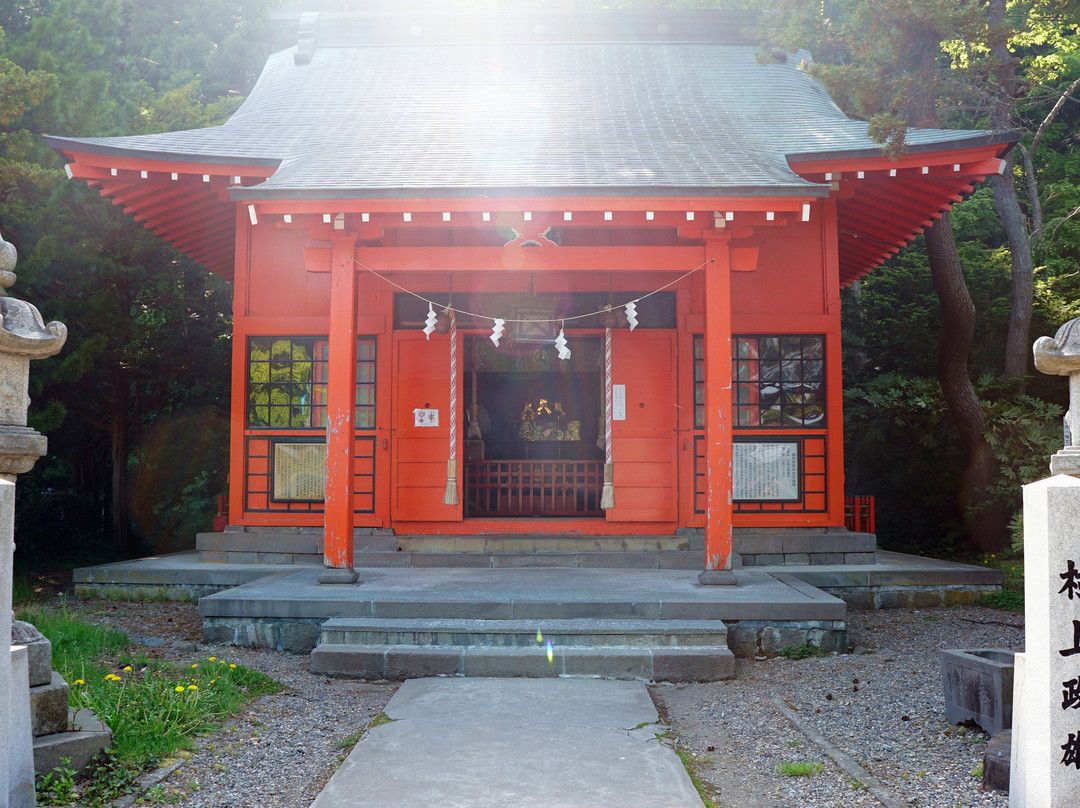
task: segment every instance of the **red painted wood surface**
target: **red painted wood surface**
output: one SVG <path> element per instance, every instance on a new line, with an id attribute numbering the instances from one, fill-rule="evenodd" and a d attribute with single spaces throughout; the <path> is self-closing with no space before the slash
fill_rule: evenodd
<path id="1" fill-rule="evenodd" d="M 348 233 L 334 242 L 331 281 L 332 292 L 330 308 L 329 365 L 330 370 L 327 388 L 326 461 L 324 566 L 340 569 L 352 569 L 353 563 L 354 500 L 353 491 L 356 391 L 356 324 L 357 314 L 356 285 L 357 279 L 352 260 L 355 237 Z"/>
<path id="2" fill-rule="evenodd" d="M 449 436 L 448 420 L 450 393 L 448 335 L 432 334 L 429 342 L 418 330 L 394 333 L 392 409 L 393 426 L 392 451 L 392 516 L 394 520 L 419 521 L 461 520 L 462 505 L 444 505 L 443 500 L 446 489 Z M 440 418 L 437 427 L 415 426 L 415 409 L 438 409 Z M 458 456 L 462 456 L 459 429 Z M 459 343 L 459 377 L 462 366 Z M 459 401 L 459 412 L 464 409 Z"/>
<path id="3" fill-rule="evenodd" d="M 677 376 L 676 336 L 674 332 L 638 330 L 632 333 L 622 329 L 612 333 L 612 384 L 625 386 L 625 420 L 613 420 L 613 476 L 615 507 L 605 512 L 608 522 L 677 520 L 678 482 L 677 449 Z"/>

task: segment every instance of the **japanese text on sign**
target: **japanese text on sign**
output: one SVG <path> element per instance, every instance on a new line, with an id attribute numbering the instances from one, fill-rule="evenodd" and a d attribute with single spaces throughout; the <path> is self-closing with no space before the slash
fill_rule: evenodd
<path id="1" fill-rule="evenodd" d="M 438 427 L 439 423 L 439 409 L 413 409 L 414 417 L 414 426 L 419 427 Z"/>
<path id="2" fill-rule="evenodd" d="M 1065 570 L 1058 576 L 1065 582 L 1056 594 L 1066 596 L 1069 600 L 1080 599 L 1080 571 L 1078 571 L 1074 560 L 1068 558 Z M 1060 762 L 1065 767 L 1071 766 L 1080 771 L 1080 731 L 1068 733 L 1067 740 L 1059 746 L 1064 752 Z M 1080 676 L 1061 682 L 1063 688 L 1061 710 L 1080 709 Z M 1072 619 L 1072 645 L 1058 651 L 1062 657 L 1072 657 L 1080 653 L 1080 620 Z"/>

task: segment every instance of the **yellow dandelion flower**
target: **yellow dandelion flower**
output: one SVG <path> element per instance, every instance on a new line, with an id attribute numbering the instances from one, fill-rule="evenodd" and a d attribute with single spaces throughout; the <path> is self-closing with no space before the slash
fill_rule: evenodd
<path id="1" fill-rule="evenodd" d="M 185 689 L 183 685 L 179 685 L 175 687 L 175 692 L 180 693 L 184 693 Z"/>
<path id="2" fill-rule="evenodd" d="M 121 677 L 115 674 L 110 673 L 105 676 L 106 681 L 121 681 Z"/>
<path id="3" fill-rule="evenodd" d="M 234 669 L 237 667 L 236 664 L 231 664 L 229 665 L 230 669 Z"/>
<path id="4" fill-rule="evenodd" d="M 76 685 L 83 685 L 86 683 L 81 679 L 76 679 L 73 684 Z"/>
<path id="5" fill-rule="evenodd" d="M 212 656 L 208 658 L 209 659 L 207 660 L 212 662 L 216 660 L 216 657 Z"/>
<path id="6" fill-rule="evenodd" d="M 193 669 L 198 667 L 198 663 L 193 663 L 191 666 Z"/>
<path id="7" fill-rule="evenodd" d="M 126 672 L 128 672 L 132 671 L 132 666 L 128 665 L 129 666 L 126 666 L 122 669 Z"/>
<path id="8" fill-rule="evenodd" d="M 223 665 L 226 664 L 225 660 L 219 660 L 219 664 Z M 235 665 L 232 665 L 232 667 L 235 667 Z"/>
<path id="9" fill-rule="evenodd" d="M 197 690 L 198 686 L 194 684 L 190 684 L 187 688 L 189 690 Z"/>

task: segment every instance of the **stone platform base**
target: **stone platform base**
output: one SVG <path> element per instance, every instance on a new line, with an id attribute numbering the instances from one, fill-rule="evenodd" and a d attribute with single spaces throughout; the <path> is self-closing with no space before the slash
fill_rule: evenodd
<path id="1" fill-rule="evenodd" d="M 394 535 L 392 529 L 358 528 L 354 533 L 354 554 L 356 567 L 465 567 L 581 567 L 647 569 L 701 569 L 705 536 L 700 528 L 681 528 L 671 535 L 490 534 L 470 535 Z M 862 565 L 875 563 L 876 538 L 873 534 L 850 532 L 844 528 L 758 529 L 739 528 L 734 531 L 733 548 L 742 566 Z M 223 532 L 198 534 L 196 542 L 200 562 L 239 564 L 323 564 L 323 529 L 318 527 L 282 528 L 230 526 Z"/>

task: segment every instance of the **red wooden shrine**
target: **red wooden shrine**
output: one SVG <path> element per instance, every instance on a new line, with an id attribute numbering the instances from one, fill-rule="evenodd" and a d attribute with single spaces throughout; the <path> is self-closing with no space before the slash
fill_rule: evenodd
<path id="1" fill-rule="evenodd" d="M 704 528 L 706 572 L 730 570 L 733 528 L 836 528 L 844 525 L 840 289 L 889 257 L 995 171 L 1008 144 L 986 132 L 912 132 L 908 154 L 888 160 L 795 64 L 761 65 L 740 32 L 744 18 L 702 11 L 508 18 L 479 32 L 453 18 L 421 27 L 386 18 L 302 16 L 298 47 L 274 56 L 245 106 L 222 128 L 124 138 L 51 138 L 73 178 L 82 180 L 203 265 L 234 283 L 230 522 L 248 526 L 325 526 L 325 563 L 331 570 L 352 570 L 354 527 L 389 528 L 399 534 L 553 533 L 670 534 L 678 528 Z M 611 507 L 601 502 L 609 446 Z M 572 355 L 560 360 L 554 340 L 561 328 Z M 490 340 L 496 317 L 507 321 L 498 348 Z M 635 301 L 639 325 L 631 331 L 624 305 Z M 429 302 L 439 322 L 434 333 L 424 334 Z"/>

